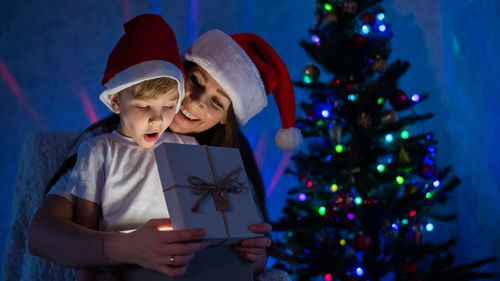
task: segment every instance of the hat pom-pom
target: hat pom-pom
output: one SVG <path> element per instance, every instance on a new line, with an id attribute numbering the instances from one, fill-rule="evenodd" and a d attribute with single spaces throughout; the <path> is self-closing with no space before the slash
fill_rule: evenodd
<path id="1" fill-rule="evenodd" d="M 294 127 L 291 127 L 286 129 L 281 128 L 276 135 L 275 140 L 275 142 L 278 148 L 285 151 L 292 151 L 298 149 L 302 143 L 302 136 L 301 131 Z"/>

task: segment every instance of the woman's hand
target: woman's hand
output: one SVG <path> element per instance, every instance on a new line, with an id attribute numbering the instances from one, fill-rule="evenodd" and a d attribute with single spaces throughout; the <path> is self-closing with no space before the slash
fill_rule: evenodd
<path id="1" fill-rule="evenodd" d="M 200 240 L 206 235 L 205 230 L 199 229 L 160 231 L 160 227 L 170 226 L 170 219 L 152 219 L 136 230 L 127 234 L 121 233 L 115 238 L 108 237 L 104 238 L 103 245 L 103 253 L 108 260 L 110 264 L 133 263 L 145 268 L 157 271 L 172 277 L 181 275 L 185 273 L 189 263 L 197 251 L 201 250 L 207 247 L 210 243 L 205 240 Z"/>
<path id="2" fill-rule="evenodd" d="M 272 242 L 270 238 L 266 237 L 260 237 L 258 238 L 252 238 L 243 240 L 239 245 L 234 246 L 235 250 L 244 258 L 252 262 L 254 272 L 259 272 L 263 271 L 267 262 L 268 256 L 267 252 L 267 248 L 270 247 Z M 268 223 L 260 223 L 258 224 L 254 224 L 249 227 L 250 231 L 260 234 L 269 234 L 272 230 L 272 226 Z"/>

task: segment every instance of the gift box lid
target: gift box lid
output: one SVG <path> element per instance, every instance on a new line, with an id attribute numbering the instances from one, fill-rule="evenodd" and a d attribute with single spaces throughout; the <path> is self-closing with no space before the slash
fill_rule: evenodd
<path id="1" fill-rule="evenodd" d="M 246 174 L 239 150 L 235 148 L 231 148 L 167 143 L 163 143 L 155 149 L 156 160 L 167 206 L 173 229 L 179 229 L 204 228 L 207 233 L 206 239 L 210 239 L 216 244 L 233 244 L 247 238 L 258 237 L 263 235 L 249 232 L 248 225 L 263 222 L 258 210 L 252 186 Z"/>

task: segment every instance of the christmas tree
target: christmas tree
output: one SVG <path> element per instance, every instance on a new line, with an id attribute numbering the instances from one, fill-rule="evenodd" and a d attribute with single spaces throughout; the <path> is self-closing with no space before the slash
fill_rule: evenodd
<path id="1" fill-rule="evenodd" d="M 435 161 L 437 142 L 432 133 L 417 125 L 433 117 L 433 113 L 419 114 L 413 107 L 427 98 L 427 94 L 408 95 L 396 85 L 398 80 L 409 67 L 409 63 L 397 60 L 389 64 L 391 30 L 379 0 L 317 0 L 316 25 L 310 30 L 311 40 L 302 41 L 301 45 L 314 61 L 303 69 L 303 80 L 294 84 L 308 89 L 309 99 L 299 105 L 306 115 L 297 119 L 297 126 L 301 129 L 306 141 L 304 148 L 292 157 L 292 167 L 286 171 L 296 176 L 300 185 L 291 189 L 280 221 L 273 224 L 273 228 L 284 235 L 279 245 L 295 258 L 297 264 L 295 274 L 296 280 L 432 280 L 468 280 L 480 278 L 492 278 L 494 274 L 480 272 L 479 267 L 496 259 L 490 258 L 464 265 L 456 265 L 450 249 L 456 240 L 452 238 L 440 244 L 425 240 L 425 233 L 433 231 L 435 221 L 454 220 L 454 215 L 443 215 L 436 212 L 435 206 L 449 199 L 453 190 L 459 183 L 459 179 L 451 175 L 449 167 L 439 168 Z M 320 66 L 326 72 L 327 82 L 320 80 Z"/>

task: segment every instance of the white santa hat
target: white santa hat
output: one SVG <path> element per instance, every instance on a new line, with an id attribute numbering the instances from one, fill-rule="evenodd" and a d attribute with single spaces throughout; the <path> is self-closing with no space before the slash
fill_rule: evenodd
<path id="1" fill-rule="evenodd" d="M 168 24 L 164 21 L 162 17 L 154 14 L 144 14 L 136 17 L 124 24 L 125 33 L 118 42 L 110 54 L 102 81 L 102 85 L 106 88 L 100 95 L 100 100 L 112 110 L 109 95 L 117 93 L 129 87 L 144 81 L 162 77 L 167 77 L 176 80 L 178 84 L 179 99 L 177 104 L 176 111 L 178 111 L 185 94 L 184 87 L 184 74 L 182 62 L 174 33 Z"/>
<path id="2" fill-rule="evenodd" d="M 196 40 L 190 48 L 184 52 L 183 56 L 187 60 L 195 63 L 204 69 L 217 81 L 230 97 L 238 123 L 241 127 L 267 105 L 267 95 L 272 92 L 280 114 L 282 125 L 275 138 L 276 145 L 283 150 L 295 150 L 302 144 L 302 136 L 300 132 L 295 126 L 295 101 L 292 83 L 285 65 L 277 53 L 265 40 L 254 34 L 244 33 L 228 35 L 219 30 L 211 30 L 206 33 Z"/>

